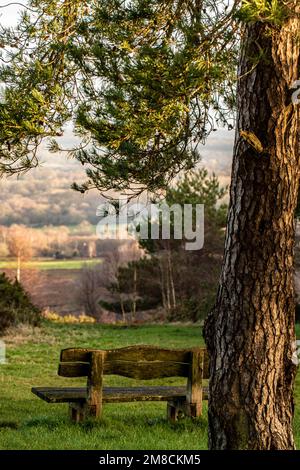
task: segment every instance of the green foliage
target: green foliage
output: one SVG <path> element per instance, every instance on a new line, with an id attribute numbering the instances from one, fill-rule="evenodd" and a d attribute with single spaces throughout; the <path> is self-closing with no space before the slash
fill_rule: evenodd
<path id="1" fill-rule="evenodd" d="M 186 204 L 192 204 L 195 208 L 197 204 L 204 204 L 205 210 L 206 244 L 214 245 L 215 237 L 219 238 L 219 231 L 226 225 L 227 211 L 227 204 L 220 202 L 228 192 L 228 187 L 221 187 L 218 179 L 216 175 L 209 176 L 207 169 L 203 168 L 185 173 L 177 182 L 174 186 L 170 186 L 166 192 L 165 201 L 170 206 L 177 204 L 183 207 Z M 151 254 L 157 250 L 159 241 L 148 239 L 150 240 L 140 240 L 141 247 Z M 172 240 L 178 248 L 182 245 L 181 241 Z M 174 235 L 171 226 L 171 234 Z"/>
<path id="2" fill-rule="evenodd" d="M 0 144 L 1 148 L 0 167 L 0 173 L 13 174 L 28 170 L 38 164 L 38 148 L 44 138 L 62 135 L 62 130 L 64 123 L 72 117 L 72 102 L 75 91 L 75 71 L 73 63 L 67 61 L 67 45 L 70 38 L 75 32 L 73 23 L 82 11 L 83 6 L 79 0 L 66 1 L 54 0 L 39 2 L 31 0 L 22 15 L 19 23 L 15 29 L 0 27 L 0 61 L 2 65 L 0 69 L 0 81 L 4 86 L 3 98 L 0 104 Z"/>
<path id="3" fill-rule="evenodd" d="M 192 169 L 199 158 L 197 148 L 200 142 L 204 142 L 217 123 L 228 125 L 234 105 L 233 93 L 237 58 L 237 26 L 226 0 L 184 1 L 135 0 L 130 2 L 118 0 L 91 1 L 49 0 L 41 2 L 31 0 L 28 4 L 30 9 L 22 18 L 16 30 L 0 30 L 0 41 L 4 48 L 2 56 L 6 63 L 0 72 L 0 78 L 6 86 L 6 102 L 0 106 L 0 135 L 2 171 L 10 173 L 28 169 L 37 162 L 36 150 L 42 138 L 59 136 L 65 123 L 72 118 L 82 144 L 71 152 L 87 168 L 88 182 L 73 187 L 83 192 L 94 186 L 102 191 L 110 189 L 121 190 L 130 187 L 139 192 L 145 188 L 152 190 L 166 188 L 169 182 L 181 169 Z M 51 140 L 50 148 L 56 152 L 60 147 Z"/>
<path id="4" fill-rule="evenodd" d="M 87 172 L 88 180 L 84 185 L 73 187 L 84 192 L 89 188 L 126 190 L 135 183 L 135 191 L 139 192 L 146 188 L 152 191 L 167 187 L 170 180 L 182 169 L 188 170 L 194 167 L 199 158 L 197 147 L 216 126 L 210 111 L 214 110 L 217 123 L 228 124 L 232 98 L 230 79 L 234 80 L 236 60 L 236 51 L 230 18 L 223 9 L 223 1 L 211 1 L 197 2 L 185 1 L 177 2 L 136 0 L 129 3 L 120 1 L 101 1 L 96 9 L 94 18 L 86 22 L 82 44 L 73 50 L 84 68 L 85 75 L 89 77 L 84 86 L 85 100 L 78 110 L 77 119 L 78 132 L 90 137 L 90 146 L 75 153 L 80 162 L 92 166 Z M 88 54 L 90 60 L 82 64 L 82 58 Z M 94 81 L 94 76 L 99 78 L 101 85 Z M 218 31 L 218 40 L 215 35 L 214 28 Z"/>
<path id="5" fill-rule="evenodd" d="M 137 194 L 146 188 L 152 191 L 168 187 L 169 181 L 181 171 L 193 168 L 199 159 L 198 149 L 217 124 L 232 127 L 232 112 L 235 107 L 236 74 L 238 58 L 240 22 L 266 22 L 272 27 L 282 24 L 287 15 L 293 14 L 295 2 L 287 2 L 280 0 L 203 0 L 134 0 L 127 2 L 120 0 L 85 1 L 75 0 L 31 0 L 16 30 L 0 28 L 0 59 L 3 63 L 0 72 L 0 79 L 5 85 L 5 102 L 0 104 L 0 171 L 10 174 L 31 168 L 38 163 L 37 149 L 43 138 L 60 136 L 67 121 L 72 121 L 81 144 L 68 152 L 86 166 L 88 179 L 83 185 L 74 184 L 73 188 L 83 192 L 95 187 L 103 192 L 112 189 L 121 191 L 129 188 Z M 61 148 L 51 139 L 50 150 L 57 152 Z"/>
<path id="6" fill-rule="evenodd" d="M 136 311 L 144 311 L 158 308 L 161 304 L 161 290 L 159 278 L 159 267 L 155 258 L 144 257 L 137 261 L 133 261 L 119 267 L 115 281 L 109 286 L 109 290 L 118 301 L 112 302 L 101 302 L 101 305 L 108 310 L 121 314 L 123 309 L 126 313 L 132 313 L 133 307 L 133 301 L 136 301 Z M 134 271 L 136 271 L 136 286 L 134 280 L 135 278 Z M 122 299 L 122 307 L 120 300 L 120 296 Z"/>
<path id="7" fill-rule="evenodd" d="M 182 206 L 186 204 L 205 204 L 205 244 L 203 250 L 191 251 L 185 251 L 185 240 L 178 240 L 174 238 L 174 232 L 171 225 L 171 240 L 164 240 L 160 231 L 160 238 L 156 240 L 152 239 L 140 240 L 140 245 L 145 251 L 147 256 L 141 260 L 129 263 L 119 268 L 117 274 L 117 280 L 111 287 L 111 291 L 117 298 L 123 295 L 123 307 L 127 313 L 132 307 L 132 298 L 136 300 L 137 309 L 152 309 L 163 306 L 167 318 L 172 321 L 191 321 L 195 322 L 204 319 L 212 307 L 215 297 L 221 265 L 224 241 L 224 233 L 223 229 L 226 224 L 227 210 L 227 205 L 220 203 L 227 192 L 227 188 L 222 188 L 216 176 L 209 176 L 207 170 L 200 169 L 186 174 L 179 180 L 175 186 L 168 189 L 165 200 L 169 206 L 176 204 Z M 121 303 L 117 299 L 113 306 L 113 311 L 121 312 Z M 149 234 L 151 229 L 150 220 L 148 224 Z M 134 270 L 136 270 L 136 279 L 134 283 Z"/>
<path id="8" fill-rule="evenodd" d="M 27 323 L 35 326 L 40 323 L 40 312 L 31 302 L 27 294 L 21 285 L 16 280 L 13 282 L 8 279 L 3 272 L 0 276 L 0 334 L 4 332 L 8 327 L 17 325 L 20 323 Z"/>
<path id="9" fill-rule="evenodd" d="M 212 283 L 203 282 L 203 280 L 199 280 L 199 291 L 201 288 L 201 295 L 196 296 L 194 295 L 190 297 L 188 296 L 184 297 L 169 313 L 167 317 L 169 321 L 190 322 L 196 322 L 205 320 L 208 314 L 211 310 L 214 304 L 216 296 L 216 282 Z M 219 275 L 219 272 L 216 274 Z"/>
<path id="10" fill-rule="evenodd" d="M 242 4 L 240 9 L 237 14 L 237 17 L 241 20 L 245 22 L 253 22 L 257 21 L 264 22 L 268 23 L 272 25 L 280 25 L 286 18 L 289 12 L 286 2 L 282 2 L 281 0 L 242 0 Z"/>
<path id="11" fill-rule="evenodd" d="M 228 187 L 221 187 L 218 178 L 215 174 L 209 176 L 208 171 L 204 168 L 184 174 L 174 187 L 169 188 L 166 195 L 166 199 L 169 205 L 178 203 L 182 205 L 185 204 L 204 204 L 205 208 L 205 217 L 215 224 L 216 228 L 219 228 L 224 226 L 226 222 L 227 212 L 227 205 L 225 204 L 218 205 L 219 201 L 221 201 L 228 192 Z"/>

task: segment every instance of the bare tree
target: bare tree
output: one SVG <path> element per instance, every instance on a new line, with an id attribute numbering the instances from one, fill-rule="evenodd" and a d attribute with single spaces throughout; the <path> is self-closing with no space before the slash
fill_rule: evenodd
<path id="1" fill-rule="evenodd" d="M 138 294 L 138 290 L 137 286 L 138 282 L 138 269 L 133 264 L 132 275 L 132 279 L 129 280 L 130 288 L 130 292 L 124 290 L 120 284 L 119 271 L 122 266 L 128 265 L 128 263 L 137 261 L 141 258 L 143 251 L 136 240 L 127 240 L 121 243 L 119 242 L 111 242 L 108 246 L 103 256 L 106 267 L 106 287 L 116 295 L 120 304 L 123 322 L 126 323 L 127 319 L 125 304 L 129 302 L 131 306 L 130 315 L 130 322 L 132 323 L 136 317 Z"/>
<path id="2" fill-rule="evenodd" d="M 107 280 L 107 270 L 105 264 L 99 263 L 91 267 L 86 263 L 80 272 L 77 299 L 79 304 L 84 310 L 86 314 L 98 319 L 101 314 L 100 300 L 103 289 Z"/>
<path id="3" fill-rule="evenodd" d="M 22 225 L 12 225 L 8 231 L 7 240 L 7 244 L 10 256 L 16 258 L 17 264 L 16 276 L 19 283 L 21 279 L 21 266 L 24 261 L 28 261 L 34 254 L 33 241 L 34 243 L 32 230 L 29 229 Z"/>

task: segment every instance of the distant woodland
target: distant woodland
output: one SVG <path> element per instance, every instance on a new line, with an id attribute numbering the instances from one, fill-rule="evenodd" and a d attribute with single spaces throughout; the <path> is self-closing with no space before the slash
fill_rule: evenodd
<path id="1" fill-rule="evenodd" d="M 13 224 L 20 224 L 33 227 L 50 226 L 48 225 L 59 226 L 63 225 L 70 226 L 77 225 L 84 221 L 87 221 L 94 224 L 97 222 L 96 211 L 97 206 L 101 201 L 101 195 L 92 191 L 85 195 L 79 193 L 70 189 L 71 181 L 80 181 L 82 178 L 82 172 L 74 165 L 70 164 L 65 167 L 50 168 L 46 167 L 39 168 L 18 178 L 10 178 L 1 182 L 1 202 L 0 225 L 9 226 Z"/>

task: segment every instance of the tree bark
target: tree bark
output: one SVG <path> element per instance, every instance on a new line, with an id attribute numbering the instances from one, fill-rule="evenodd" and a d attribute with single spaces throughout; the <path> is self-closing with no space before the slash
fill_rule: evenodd
<path id="1" fill-rule="evenodd" d="M 172 261 L 172 256 L 170 246 L 167 251 L 168 273 L 169 272 L 170 285 L 172 304 L 172 309 L 175 309 L 177 306 L 176 295 L 174 279 Z"/>
<path id="2" fill-rule="evenodd" d="M 279 27 L 270 29 L 265 23 L 253 23 L 246 26 L 242 41 L 238 91 L 238 115 L 230 195 L 230 203 L 224 259 L 216 303 L 205 324 L 205 336 L 210 356 L 209 442 L 210 449 L 248 449 L 253 450 L 294 449 L 293 426 L 293 387 L 296 370 L 293 360 L 295 345 L 295 320 L 293 251 L 295 230 L 294 215 L 297 203 L 299 172 L 299 106 L 292 103 L 292 85 L 300 76 L 299 42 L 300 18 L 295 15 Z M 253 136 L 258 138 L 263 148 L 251 141 Z M 258 65 L 254 62 L 261 55 Z M 241 130 L 248 133 L 241 136 Z"/>
<path id="3" fill-rule="evenodd" d="M 133 271 L 133 292 L 132 305 L 131 320 L 131 324 L 136 318 L 137 298 L 137 270 L 136 266 L 134 266 Z"/>
<path id="4" fill-rule="evenodd" d="M 166 310 L 167 315 L 169 315 L 171 311 L 170 289 L 169 281 L 168 268 L 164 254 L 161 254 L 159 260 L 159 264 L 161 276 L 162 294 L 163 301 L 165 312 Z"/>

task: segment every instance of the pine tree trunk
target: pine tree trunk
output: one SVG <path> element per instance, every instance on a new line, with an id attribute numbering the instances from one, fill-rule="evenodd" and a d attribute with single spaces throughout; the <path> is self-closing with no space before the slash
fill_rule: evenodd
<path id="1" fill-rule="evenodd" d="M 205 335 L 211 362 L 210 398 L 209 407 L 209 444 L 211 449 L 294 449 L 294 442 L 292 429 L 293 413 L 293 387 L 296 369 L 293 360 L 295 341 L 294 318 L 295 314 L 293 269 L 294 215 L 297 202 L 299 171 L 299 129 L 300 107 L 292 104 L 291 87 L 300 76 L 299 39 L 300 17 L 289 19 L 286 23 L 269 34 L 266 24 L 254 23 L 247 25 L 243 39 L 239 76 L 237 131 L 234 154 L 230 202 L 224 260 L 216 303 L 205 325 Z M 249 144 L 254 135 L 261 141 L 265 151 Z M 255 66 L 255 61 L 263 50 L 259 65 Z M 241 137 L 240 131 L 250 132 L 250 136 Z"/>
<path id="2" fill-rule="evenodd" d="M 164 254 L 162 254 L 159 261 L 160 265 L 161 278 L 164 303 L 164 308 L 167 314 L 168 317 L 171 311 L 171 303 L 169 277 L 168 271 L 168 267 Z"/>
<path id="3" fill-rule="evenodd" d="M 161 292 L 162 300 L 163 307 L 166 313 L 168 312 L 167 297 L 166 295 L 165 282 L 164 276 L 163 267 L 161 260 L 159 260 L 159 265 L 160 283 L 160 288 Z"/>
<path id="4" fill-rule="evenodd" d="M 136 265 L 133 270 L 133 292 L 132 307 L 131 322 L 133 322 L 136 318 L 137 297 L 137 270 Z"/>
<path id="5" fill-rule="evenodd" d="M 171 250 L 172 249 L 168 248 L 167 255 L 168 269 L 170 282 L 170 286 L 172 303 L 172 309 L 174 309 L 177 307 L 176 296 L 175 286 L 174 279 L 172 261 Z"/>

